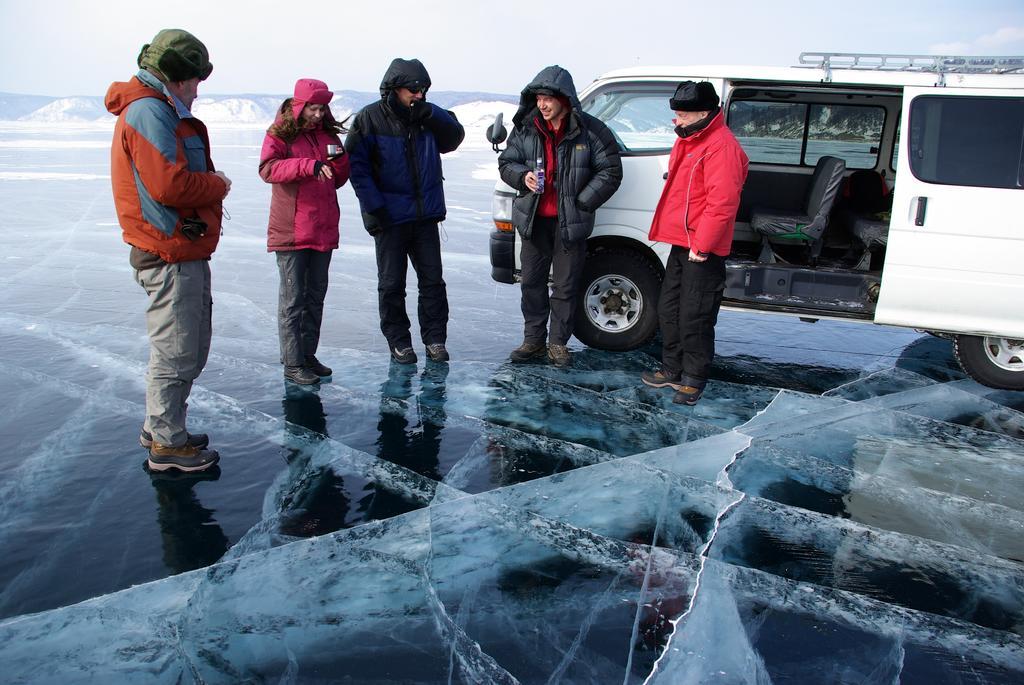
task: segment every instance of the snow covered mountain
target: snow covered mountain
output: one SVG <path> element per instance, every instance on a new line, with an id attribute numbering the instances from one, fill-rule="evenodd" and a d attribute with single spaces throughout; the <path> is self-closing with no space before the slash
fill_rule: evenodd
<path id="1" fill-rule="evenodd" d="M 110 117 L 103 105 L 102 98 L 86 96 L 54 98 L 46 104 L 21 116 L 11 117 L 16 120 L 43 123 L 58 123 L 65 122 L 72 123 L 91 122 Z M 6 112 L 0 112 L 0 119 L 7 120 Z"/>
<path id="2" fill-rule="evenodd" d="M 0 121 L 17 121 L 37 123 L 100 123 L 113 120 L 103 105 L 103 96 L 52 97 L 15 94 L 0 94 Z M 235 95 L 201 95 L 194 105 L 194 113 L 207 124 L 232 124 L 265 126 L 272 120 L 286 95 L 258 94 Z M 430 94 L 430 101 L 448 109 L 484 103 L 501 103 L 510 105 L 518 99 L 510 95 L 479 92 L 441 91 Z M 335 115 L 340 119 L 377 99 L 378 93 L 352 91 L 338 91 L 332 104 Z M 465 113 L 472 118 L 476 110 L 472 108 Z M 491 106 L 491 117 L 498 110 Z"/>

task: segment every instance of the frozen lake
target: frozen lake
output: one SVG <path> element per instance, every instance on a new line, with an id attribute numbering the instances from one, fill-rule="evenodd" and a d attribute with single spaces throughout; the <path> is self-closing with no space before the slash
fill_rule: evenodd
<path id="1" fill-rule="evenodd" d="M 148 349 L 143 318 L 146 297 L 134 282 L 113 209 L 108 175 L 110 127 L 0 123 L 0 391 L 5 409 L 0 416 L 0 677 L 4 682 L 279 683 L 332 682 L 375 683 L 1021 683 L 1024 677 L 1024 394 L 993 391 L 964 379 L 943 340 L 906 330 L 722 312 L 714 378 L 697 407 L 681 407 L 639 383 L 639 373 L 657 366 L 657 347 L 623 355 L 586 350 L 573 340 L 574 368 L 508 364 L 507 353 L 522 340 L 517 287 L 491 282 L 487 247 L 496 160 L 478 129 L 444 162 L 449 213 L 442 244 L 451 311 L 448 366 L 420 363 L 414 368 L 392 365 L 377 324 L 375 256 L 349 187 L 342 188 L 342 246 L 334 257 L 319 355 L 336 373 L 317 390 L 285 385 L 277 358 L 277 269 L 264 244 L 270 189 L 256 174 L 262 130 L 225 127 L 211 130 L 215 163 L 234 181 L 223 238 L 213 260 L 214 338 L 210 362 L 191 395 L 190 429 L 211 433 L 221 470 L 201 477 L 148 476 L 138 443 Z"/>

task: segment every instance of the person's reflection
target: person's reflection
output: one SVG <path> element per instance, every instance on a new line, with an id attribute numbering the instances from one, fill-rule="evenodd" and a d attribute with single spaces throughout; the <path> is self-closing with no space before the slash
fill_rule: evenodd
<path id="1" fill-rule="evenodd" d="M 345 490 L 343 478 L 328 467 L 317 472 L 303 473 L 295 480 L 299 487 L 288 499 L 287 510 L 283 512 L 281 530 L 283 534 L 304 537 L 320 535 L 336 531 L 344 527 L 351 507 L 350 499 Z M 291 436 L 298 438 L 288 449 L 290 454 L 288 460 L 291 467 L 300 471 L 307 471 L 310 443 L 328 438 L 326 416 L 321 399 L 316 389 L 309 386 L 299 386 L 286 382 L 282 407 L 286 423 L 285 430 Z"/>
<path id="2" fill-rule="evenodd" d="M 321 399 L 316 389 L 309 386 L 300 386 L 292 383 L 284 382 L 285 395 L 282 401 L 283 416 L 286 422 L 286 430 L 293 435 L 307 435 L 306 430 L 311 431 L 317 438 L 328 437 L 326 417 Z"/>
<path id="3" fill-rule="evenodd" d="M 170 470 L 161 472 L 148 471 L 155 491 L 158 507 L 157 520 L 161 535 L 164 563 L 172 575 L 207 566 L 217 561 L 228 548 L 228 540 L 215 519 L 213 511 L 202 506 L 193 490 L 193 486 L 200 481 L 216 481 L 221 474 L 217 465 L 203 472 L 187 473 Z"/>
<path id="4" fill-rule="evenodd" d="M 388 376 L 380 389 L 380 417 L 378 422 L 377 457 L 399 465 L 435 481 L 441 481 L 439 456 L 445 423 L 446 381 L 449 371 L 448 363 L 427 362 L 420 377 L 419 392 L 413 397 L 413 378 L 416 372 L 416 366 L 391 363 Z M 368 517 L 373 518 L 386 518 L 410 509 L 409 502 L 390 492 L 378 489 L 368 504 Z"/>

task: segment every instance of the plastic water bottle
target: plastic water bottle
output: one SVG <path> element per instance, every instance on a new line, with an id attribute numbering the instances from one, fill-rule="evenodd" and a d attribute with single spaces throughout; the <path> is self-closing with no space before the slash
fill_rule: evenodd
<path id="1" fill-rule="evenodd" d="M 536 192 L 543 195 L 545 183 L 544 156 L 538 156 L 535 167 L 535 175 L 537 183 L 537 188 Z"/>

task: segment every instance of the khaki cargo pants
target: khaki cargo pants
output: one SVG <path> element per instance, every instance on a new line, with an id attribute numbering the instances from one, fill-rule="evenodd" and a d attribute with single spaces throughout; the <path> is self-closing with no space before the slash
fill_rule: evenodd
<path id="1" fill-rule="evenodd" d="M 147 375 L 146 414 L 144 429 L 160 444 L 176 447 L 184 445 L 187 439 L 186 424 L 187 401 L 194 381 L 204 368 L 209 354 L 212 331 L 211 271 L 208 260 L 195 260 L 135 271 L 135 279 L 150 298 L 146 313 L 147 329 L 150 341 L 150 357 Z"/>

